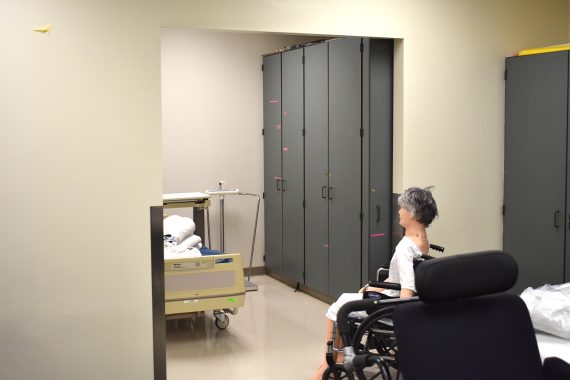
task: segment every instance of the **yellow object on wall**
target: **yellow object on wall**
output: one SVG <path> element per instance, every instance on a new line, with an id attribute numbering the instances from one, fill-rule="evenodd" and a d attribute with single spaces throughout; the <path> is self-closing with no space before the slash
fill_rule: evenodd
<path id="1" fill-rule="evenodd" d="M 51 24 L 46 24 L 46 25 L 39 27 L 33 29 L 34 32 L 45 33 L 47 33 L 51 31 Z"/>
<path id="2" fill-rule="evenodd" d="M 570 50 L 570 44 L 564 44 L 560 45 L 556 45 L 545 47 L 538 48 L 534 48 L 522 50 L 516 54 L 518 55 L 516 56 L 521 56 L 547 53 L 561 51 Z"/>

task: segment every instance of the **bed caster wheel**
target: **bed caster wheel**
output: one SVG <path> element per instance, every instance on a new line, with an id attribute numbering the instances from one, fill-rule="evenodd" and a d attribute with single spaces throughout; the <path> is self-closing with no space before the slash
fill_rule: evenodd
<path id="1" fill-rule="evenodd" d="M 224 329 L 228 327 L 229 323 L 229 318 L 227 315 L 223 314 L 219 316 L 216 316 L 215 324 L 217 328 L 222 329 Z"/>

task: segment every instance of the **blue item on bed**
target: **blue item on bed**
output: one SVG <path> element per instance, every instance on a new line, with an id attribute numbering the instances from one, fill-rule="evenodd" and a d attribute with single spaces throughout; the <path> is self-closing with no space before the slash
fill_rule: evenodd
<path id="1" fill-rule="evenodd" d="M 223 252 L 221 251 L 210 249 L 206 248 L 208 247 L 203 246 L 203 247 L 199 249 L 201 254 L 204 256 L 209 256 L 223 254 Z M 216 260 L 216 263 L 226 263 L 231 262 L 231 259 L 227 258 L 223 259 Z"/>

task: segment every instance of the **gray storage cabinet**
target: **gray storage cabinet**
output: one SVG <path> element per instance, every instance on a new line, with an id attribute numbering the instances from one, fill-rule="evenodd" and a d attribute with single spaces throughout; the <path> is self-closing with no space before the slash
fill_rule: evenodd
<path id="1" fill-rule="evenodd" d="M 305 179 L 306 196 L 305 225 L 306 240 L 305 249 L 305 264 L 306 268 L 305 284 L 309 287 L 328 295 L 329 283 L 329 173 L 328 167 L 329 145 L 329 136 L 328 69 L 328 43 L 305 47 L 305 123 L 306 127 L 305 140 L 305 156 L 306 160 Z"/>
<path id="2" fill-rule="evenodd" d="M 569 62 L 568 51 L 535 55 L 506 58 L 506 84 L 504 188 L 504 215 L 503 238 L 504 250 L 513 255 L 519 265 L 519 276 L 513 292 L 519 293 L 527 287 L 535 287 L 547 284 L 557 284 L 570 281 L 570 200 L 568 196 L 568 156 Z"/>
<path id="3" fill-rule="evenodd" d="M 343 292 L 354 291 L 360 288 L 362 282 L 361 275 L 362 260 L 361 249 L 362 185 L 362 170 L 361 166 L 362 152 L 362 73 L 361 39 L 336 39 L 329 43 L 329 185 L 328 191 L 329 205 L 329 295 L 338 296 Z"/>
<path id="4" fill-rule="evenodd" d="M 265 265 L 271 271 L 299 283 L 303 282 L 304 258 L 304 215 L 303 204 L 304 198 L 303 167 L 304 163 L 303 156 L 303 51 L 301 49 L 263 57 L 264 145 L 264 183 L 265 227 Z"/>
<path id="5" fill-rule="evenodd" d="M 304 212 L 303 208 L 304 194 L 303 172 L 304 168 L 303 151 L 303 49 L 298 49 L 282 53 L 282 139 L 283 143 L 282 150 L 282 167 L 283 179 L 281 188 L 283 197 L 283 267 L 282 274 L 295 282 L 302 283 L 304 266 L 304 235 L 303 224 Z"/>
<path id="6" fill-rule="evenodd" d="M 283 143 L 278 158 L 270 134 L 271 122 L 264 116 L 265 151 L 272 150 L 271 155 L 282 162 L 282 176 L 281 183 L 272 179 L 281 175 L 275 175 L 265 179 L 265 208 L 273 210 L 277 197 L 270 198 L 266 194 L 280 188 L 282 213 L 282 266 L 271 265 L 269 248 L 274 243 L 266 244 L 266 265 L 269 270 L 334 298 L 343 292 L 354 291 L 375 274 L 377 267 L 390 259 L 392 166 L 392 41 L 344 38 L 331 40 L 264 57 L 264 81 L 272 82 L 280 74 L 270 70 L 270 58 L 281 57 L 282 121 L 281 135 Z M 273 226 L 268 226 L 272 219 L 266 218 L 266 240 L 273 236 Z M 264 96 L 264 114 L 272 112 L 271 105 Z M 371 62 L 380 57 L 379 63 Z"/>
<path id="7" fill-rule="evenodd" d="M 277 273 L 283 273 L 282 235 L 283 204 L 282 195 L 282 172 L 281 153 L 282 147 L 281 124 L 281 55 L 264 56 L 263 63 L 263 94 L 264 110 L 263 114 L 264 132 L 264 198 L 265 234 L 265 264 L 268 269 Z"/>
<path id="8" fill-rule="evenodd" d="M 393 225 L 394 215 L 397 221 L 397 213 L 393 214 L 393 196 L 392 189 L 393 167 L 393 40 L 364 39 L 363 61 L 368 63 L 368 70 L 363 70 L 363 88 L 364 92 L 363 111 L 363 128 L 370 133 L 364 133 L 363 140 L 363 158 L 362 162 L 364 187 L 363 196 L 364 213 L 363 218 L 363 278 L 367 280 L 375 280 L 377 270 L 380 266 L 389 262 L 393 254 L 392 246 L 398 243 L 399 237 L 394 234 Z M 398 224 L 398 230 L 402 229 Z"/>

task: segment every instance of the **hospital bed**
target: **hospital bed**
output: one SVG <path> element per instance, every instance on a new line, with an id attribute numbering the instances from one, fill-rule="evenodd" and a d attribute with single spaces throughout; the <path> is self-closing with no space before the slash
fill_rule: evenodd
<path id="1" fill-rule="evenodd" d="M 185 317 L 192 313 L 204 311 L 213 311 L 216 326 L 222 330 L 229 325 L 229 318 L 226 313 L 236 314 L 239 308 L 245 304 L 245 291 L 241 253 L 224 253 L 212 255 L 196 257 L 165 259 L 165 311 L 167 319 L 172 319 Z M 164 194 L 163 199 L 164 208 L 173 208 L 190 207 L 202 209 L 209 207 L 209 195 L 202 193 L 180 193 L 176 194 Z M 195 226 L 204 225 L 202 221 L 197 220 Z M 193 216 L 196 220 L 196 211 Z"/>

